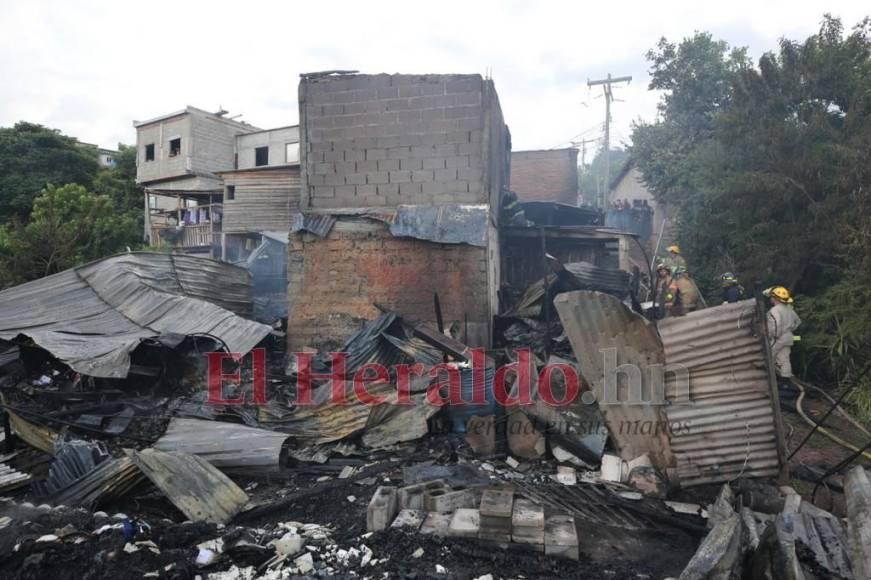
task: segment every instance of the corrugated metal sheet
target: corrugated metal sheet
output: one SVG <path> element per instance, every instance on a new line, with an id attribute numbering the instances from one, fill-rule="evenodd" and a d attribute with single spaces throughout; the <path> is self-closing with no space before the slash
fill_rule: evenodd
<path id="1" fill-rule="evenodd" d="M 447 204 L 436 206 L 402 205 L 397 207 L 396 214 L 390 230 L 394 236 L 409 237 L 441 243 L 463 243 L 480 247 L 487 247 L 487 236 L 489 209 L 487 205 L 471 205 Z"/>
<path id="2" fill-rule="evenodd" d="M 674 374 L 668 373 L 666 383 L 667 395 L 672 404 L 667 409 L 668 421 L 685 425 L 686 429 L 673 429 L 671 442 L 677 461 L 677 473 L 683 486 L 728 481 L 738 476 L 753 477 L 771 476 L 778 473 L 780 466 L 775 428 L 775 418 L 770 395 L 764 349 L 760 340 L 754 299 L 697 311 L 681 317 L 664 319 L 658 323 L 667 362 L 670 366 L 683 365 L 689 372 L 689 402 L 677 391 Z"/>
<path id="3" fill-rule="evenodd" d="M 234 199 L 224 198 L 222 228 L 225 233 L 234 233 L 257 232 L 268 230 L 287 230 L 290 226 L 293 214 L 298 211 L 300 198 L 300 171 L 298 167 L 266 169 L 252 171 L 224 172 L 223 177 L 226 185 L 235 186 Z"/>
<path id="4" fill-rule="evenodd" d="M 247 504 L 249 499 L 246 493 L 229 478 L 203 459 L 196 456 L 178 452 L 168 453 L 153 449 L 138 451 L 127 450 L 128 455 L 139 468 L 170 501 L 191 520 L 222 524 L 227 522 Z"/>
<path id="5" fill-rule="evenodd" d="M 304 232 L 311 233 L 323 238 L 327 236 L 336 222 L 336 216 L 329 214 L 296 213 L 293 218 L 291 233 Z"/>
<path id="6" fill-rule="evenodd" d="M 625 297 L 628 293 L 630 278 L 630 274 L 624 270 L 600 267 L 584 261 L 564 264 L 564 268 L 573 274 L 577 278 L 581 285 L 588 289 L 609 293 L 621 298 Z"/>
<path id="7" fill-rule="evenodd" d="M 168 334 L 187 335 L 212 335 L 223 341 L 232 352 L 248 352 L 271 331 L 269 327 L 241 317 L 251 315 L 251 277 L 245 269 L 208 259 L 189 256 L 139 252 L 110 257 L 0 292 L 0 338 L 8 340 L 24 335 L 77 371 L 90 376 L 117 378 L 126 377 L 130 366 L 129 354 L 143 340 Z"/>
<path id="8" fill-rule="evenodd" d="M 58 492 L 51 498 L 51 502 L 57 505 L 93 507 L 116 500 L 127 493 L 144 480 L 144 476 L 129 457 L 125 457 L 107 459 L 99 464 L 96 468 Z"/>
<path id="9" fill-rule="evenodd" d="M 662 468 L 674 465 L 674 459 L 665 427 L 666 416 L 661 405 L 609 402 L 605 383 L 606 370 L 604 349 L 612 349 L 616 356 L 616 365 L 633 365 L 641 370 L 641 393 L 643 401 L 650 401 L 652 392 L 651 375 L 648 370 L 651 365 L 664 364 L 662 346 L 655 327 L 645 319 L 631 311 L 613 296 L 599 292 L 573 291 L 559 295 L 553 300 L 584 377 L 595 393 L 602 414 L 608 426 L 611 438 L 623 458 L 630 460 L 647 453 L 654 464 Z M 626 373 L 618 373 L 616 379 L 616 400 L 625 402 L 629 400 L 629 387 Z"/>
<path id="10" fill-rule="evenodd" d="M 153 445 L 156 450 L 169 452 L 176 451 L 201 457 L 216 467 L 225 468 L 237 468 L 244 467 L 262 469 L 278 469 L 282 447 L 290 434 L 254 428 L 234 423 L 182 418 L 175 417 L 171 420 L 165 434 Z"/>

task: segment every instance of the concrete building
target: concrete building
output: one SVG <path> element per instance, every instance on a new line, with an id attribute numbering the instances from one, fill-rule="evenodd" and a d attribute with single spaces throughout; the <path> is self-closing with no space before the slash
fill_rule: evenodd
<path id="1" fill-rule="evenodd" d="M 554 201 L 576 206 L 578 202 L 579 187 L 578 178 L 578 150 L 574 148 L 525 151 L 511 152 L 511 164 L 510 187 L 517 194 L 519 201 Z"/>
<path id="2" fill-rule="evenodd" d="M 491 320 L 498 311 L 499 263 L 499 203 L 508 182 L 510 159 L 510 134 L 503 120 L 494 84 L 478 75 L 381 75 L 306 75 L 300 82 L 301 212 L 290 238 L 288 277 L 289 283 L 288 341 L 290 350 L 340 342 L 361 324 L 379 315 L 378 305 L 396 311 L 411 321 L 435 324 L 433 297 L 437 292 L 446 322 L 463 321 L 471 345 L 489 345 Z"/>
<path id="3" fill-rule="evenodd" d="M 300 190 L 299 132 L 297 125 L 237 135 L 235 148 L 236 169 L 218 172 L 223 181 L 222 258 L 229 261 L 237 261 L 244 258 L 259 243 L 264 232 L 273 233 L 272 239 L 280 235 L 286 240 L 293 216 L 299 210 Z"/>
<path id="4" fill-rule="evenodd" d="M 146 190 L 145 237 L 154 245 L 168 244 L 194 251 L 208 252 L 217 255 L 221 242 L 221 227 L 223 184 L 217 173 L 235 168 L 236 136 L 259 130 L 254 126 L 224 117 L 226 112 L 211 113 L 188 105 L 185 109 L 144 121 L 133 122 L 137 132 L 137 182 Z M 158 201 L 158 197 L 170 198 Z"/>
<path id="5" fill-rule="evenodd" d="M 299 132 L 296 126 L 262 130 L 249 124 L 226 118 L 226 112 L 211 113 L 189 106 L 182 110 L 145 121 L 133 123 L 137 130 L 137 180 L 145 188 L 148 199 L 146 214 L 146 236 L 153 245 L 171 245 L 187 252 L 206 252 L 229 261 L 242 261 L 262 243 L 262 232 L 276 232 L 285 238 L 290 227 L 292 212 L 297 210 L 299 199 Z"/>

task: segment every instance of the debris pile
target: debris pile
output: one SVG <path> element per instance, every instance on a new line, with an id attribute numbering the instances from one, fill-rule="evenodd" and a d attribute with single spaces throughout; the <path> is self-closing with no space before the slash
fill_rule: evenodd
<path id="1" fill-rule="evenodd" d="M 472 348 L 443 332 L 388 311 L 363 325 L 332 353 L 310 351 L 286 356 L 282 333 L 252 320 L 250 275 L 231 266 L 197 258 L 132 253 L 0 293 L 4 312 L 0 389 L 5 425 L 0 471 L 2 576 L 76 578 L 113 576 L 235 578 L 349 575 L 372 577 L 415 574 L 462 576 L 719 577 L 730 574 L 856 577 L 869 568 L 867 519 L 871 496 L 866 473 L 857 467 L 847 479 L 848 524 L 785 489 L 765 487 L 765 479 L 782 469 L 752 300 L 663 322 L 657 328 L 624 305 L 629 278 L 583 264 L 568 264 L 534 285 L 505 317 L 504 345 L 533 343 L 532 357 Z M 657 379 L 651 369 L 676 362 L 686 365 L 697 405 L 682 407 L 676 378 Z M 632 363 L 640 369 L 639 390 L 615 368 Z M 44 300 L 68 301 L 49 316 L 37 312 Z M 541 329 L 541 337 L 515 335 L 520 326 Z M 619 345 L 611 360 L 598 354 L 616 339 Z M 649 405 L 617 405 L 637 393 Z M 712 339 L 716 328 L 727 328 L 728 342 Z M 709 484 L 728 482 L 714 499 Z M 523 401 L 510 406 L 502 396 Z"/>

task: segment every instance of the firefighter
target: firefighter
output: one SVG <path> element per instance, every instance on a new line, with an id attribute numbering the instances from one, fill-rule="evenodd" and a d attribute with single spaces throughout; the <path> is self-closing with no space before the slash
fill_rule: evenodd
<path id="1" fill-rule="evenodd" d="M 723 303 L 734 303 L 744 298 L 744 288 L 740 285 L 736 276 L 731 272 L 727 272 L 721 275 L 721 280 L 723 299 Z"/>
<path id="2" fill-rule="evenodd" d="M 769 342 L 778 375 L 788 383 L 793 374 L 790 360 L 791 348 L 796 339 L 793 333 L 802 322 L 791 306 L 794 302 L 788 290 L 782 286 L 776 286 L 767 290 L 771 308 L 768 313 L 767 321 Z"/>
<path id="3" fill-rule="evenodd" d="M 679 274 L 678 270 L 682 270 L 683 273 L 687 273 L 687 262 L 681 254 L 681 249 L 676 243 L 667 248 L 668 254 L 662 261 L 668 266 L 673 276 Z"/>
<path id="4" fill-rule="evenodd" d="M 664 262 L 659 262 L 656 266 L 657 277 L 655 282 L 656 296 L 656 317 L 661 319 L 666 316 L 674 301 L 674 295 L 670 293 L 669 289 L 671 282 L 670 270 Z"/>

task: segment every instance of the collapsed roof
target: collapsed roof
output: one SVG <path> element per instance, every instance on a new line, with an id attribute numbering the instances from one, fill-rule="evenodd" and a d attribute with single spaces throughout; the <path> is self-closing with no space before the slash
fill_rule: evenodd
<path id="1" fill-rule="evenodd" d="M 210 336 L 223 342 L 230 352 L 246 353 L 271 332 L 269 327 L 248 319 L 252 314 L 252 280 L 246 269 L 209 259 L 185 255 L 141 252 L 132 252 L 103 259 L 20 285 L 0 292 L 0 339 L 10 341 L 26 337 L 78 372 L 94 377 L 125 378 L 130 368 L 130 354 L 142 341 L 170 336 Z"/>

